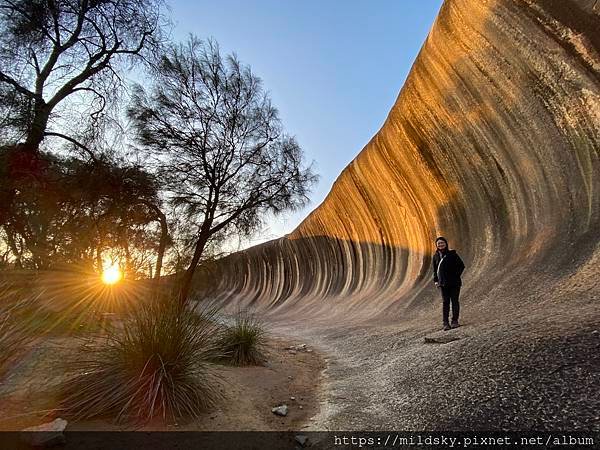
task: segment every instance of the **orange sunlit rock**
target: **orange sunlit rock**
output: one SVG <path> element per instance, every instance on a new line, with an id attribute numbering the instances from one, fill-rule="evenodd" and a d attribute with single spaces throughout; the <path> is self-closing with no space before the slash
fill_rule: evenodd
<path id="1" fill-rule="evenodd" d="M 291 311 L 329 317 L 336 313 L 366 317 L 437 300 L 437 292 L 430 291 L 430 264 L 436 235 L 446 235 L 452 248 L 458 249 L 466 264 L 464 287 L 475 301 L 494 300 L 489 287 L 530 289 L 538 279 L 533 273 L 559 261 L 591 260 L 589 254 L 600 227 L 600 165 L 597 152 L 600 147 L 600 60 L 595 46 L 598 28 L 590 25 L 600 14 L 590 3 L 579 2 L 580 13 L 552 2 L 493 0 L 446 0 L 382 128 L 339 176 L 325 200 L 290 235 L 225 257 L 211 274 L 210 285 L 231 303 L 233 299 L 269 311 Z"/>

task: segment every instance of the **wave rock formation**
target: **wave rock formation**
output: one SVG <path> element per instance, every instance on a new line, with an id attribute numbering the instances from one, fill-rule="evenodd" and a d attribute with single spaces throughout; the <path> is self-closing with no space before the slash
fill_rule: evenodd
<path id="1" fill-rule="evenodd" d="M 435 235 L 448 236 L 451 248 L 457 248 L 467 265 L 463 295 L 482 303 L 513 286 L 522 294 L 534 284 L 575 268 L 575 262 L 590 261 L 600 234 L 600 2 L 589 0 L 540 1 L 526 0 L 446 0 L 384 125 L 339 177 L 325 200 L 290 235 L 231 255 L 217 263 L 218 292 L 227 303 L 233 299 L 272 313 L 291 309 L 318 316 L 340 313 L 361 318 L 417 309 L 439 295 L 431 289 L 430 263 Z"/>
<path id="2" fill-rule="evenodd" d="M 600 309 L 598 303 L 600 280 L 600 0 L 446 0 L 384 125 L 363 150 L 340 175 L 326 199 L 290 235 L 230 255 L 203 269 L 199 280 L 212 287 L 203 297 L 236 309 L 241 305 L 260 311 L 274 331 L 303 339 L 328 356 L 320 413 L 313 420 L 312 429 L 592 430 L 600 431 L 597 413 L 600 408 Z M 431 259 L 436 235 L 445 235 L 466 263 L 461 296 L 461 328 L 441 332 L 441 299 L 431 280 Z"/>

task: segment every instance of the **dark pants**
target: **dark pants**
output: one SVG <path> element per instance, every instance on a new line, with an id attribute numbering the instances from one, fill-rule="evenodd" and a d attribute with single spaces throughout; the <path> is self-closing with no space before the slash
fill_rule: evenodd
<path id="1" fill-rule="evenodd" d="M 458 321 L 459 317 L 459 309 L 460 307 L 459 302 L 460 286 L 445 286 L 440 288 L 441 290 L 443 301 L 443 322 L 448 323 L 449 314 L 450 306 L 450 302 L 452 305 L 452 321 Z"/>

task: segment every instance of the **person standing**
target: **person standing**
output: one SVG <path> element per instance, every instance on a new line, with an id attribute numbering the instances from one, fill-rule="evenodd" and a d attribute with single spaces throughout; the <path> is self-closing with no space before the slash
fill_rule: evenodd
<path id="1" fill-rule="evenodd" d="M 460 310 L 459 297 L 462 284 L 461 275 L 465 268 L 465 266 L 462 260 L 455 250 L 450 250 L 446 238 L 439 236 L 435 241 L 437 250 L 433 256 L 433 280 L 435 284 L 441 291 L 443 302 L 443 328 L 445 331 L 459 327 L 459 314 Z M 452 306 L 452 322 L 449 324 L 449 317 L 450 303 Z"/>

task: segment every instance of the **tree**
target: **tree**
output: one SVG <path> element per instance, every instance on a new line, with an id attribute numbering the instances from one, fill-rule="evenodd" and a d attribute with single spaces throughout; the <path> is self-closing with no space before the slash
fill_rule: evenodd
<path id="1" fill-rule="evenodd" d="M 88 160 L 61 156 L 42 151 L 37 152 L 37 177 L 23 177 L 21 153 L 13 146 L 0 147 L 0 208 L 0 224 L 3 230 L 0 238 L 13 256 L 15 266 L 39 269 L 46 269 L 58 263 L 82 263 L 102 269 L 103 254 L 106 250 L 123 253 L 129 273 L 139 272 L 148 250 L 157 251 L 156 247 L 147 244 L 159 241 L 157 269 L 159 273 L 168 235 L 160 217 L 165 217 L 159 207 L 158 188 L 155 178 L 141 167 L 123 162 L 105 153 L 100 159 Z M 161 222 L 159 231 L 152 224 L 156 221 Z"/>
<path id="2" fill-rule="evenodd" d="M 82 98 L 82 104 L 88 105 L 87 115 L 94 129 L 122 84 L 117 68 L 126 58 L 139 58 L 145 50 L 153 48 L 161 38 L 161 0 L 0 0 L 0 99 L 4 101 L 0 109 L 0 124 L 24 141 L 27 148 L 37 151 L 45 136 L 57 136 L 88 150 L 75 139 L 73 132 L 66 134 L 50 130 L 49 126 L 67 99 Z"/>
<path id="3" fill-rule="evenodd" d="M 185 44 L 169 46 L 159 60 L 152 74 L 154 84 L 148 93 L 140 84 L 135 87 L 132 103 L 128 111 L 141 145 L 152 156 L 156 172 L 164 181 L 169 200 L 186 215 L 190 227 L 194 229 L 193 255 L 181 282 L 179 300 L 183 304 L 188 298 L 195 270 L 210 239 L 230 226 L 242 234 L 247 236 L 258 228 L 265 212 L 276 214 L 304 206 L 308 202 L 307 191 L 317 178 L 310 167 L 303 167 L 303 153 L 295 139 L 284 133 L 276 108 L 272 106 L 269 95 L 263 89 L 261 80 L 233 55 L 223 58 L 216 42 L 200 40 L 192 36 Z"/>

